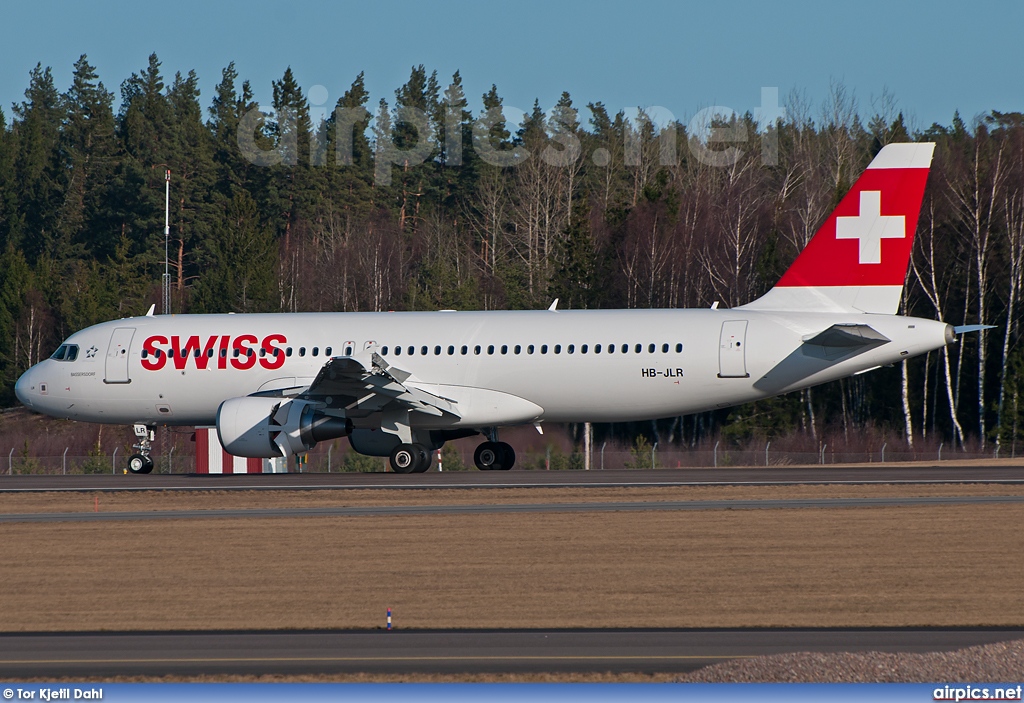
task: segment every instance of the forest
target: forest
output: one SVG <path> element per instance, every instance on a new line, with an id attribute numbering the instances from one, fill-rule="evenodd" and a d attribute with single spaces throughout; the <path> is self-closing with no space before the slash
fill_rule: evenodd
<path id="1" fill-rule="evenodd" d="M 644 112 L 612 111 L 599 101 L 577 104 L 567 91 L 550 107 L 535 103 L 518 123 L 506 117 L 497 84 L 479 98 L 484 108 L 473 113 L 459 73 L 443 79 L 420 64 L 392 95 L 373 103 L 360 72 L 335 105 L 314 109 L 289 68 L 272 86 L 273 107 L 256 105 L 253 88 L 230 64 L 205 102 L 194 71 L 166 76 L 156 55 L 120 84 L 118 96 L 102 82 L 85 55 L 76 63 L 70 86 L 56 86 L 51 69 L 38 64 L 29 74 L 25 97 L 0 118 L 0 406 L 14 406 L 13 383 L 25 369 L 49 355 L 66 335 L 98 321 L 137 315 L 160 303 L 164 258 L 165 172 L 170 171 L 170 243 L 171 310 L 179 313 L 545 308 L 557 297 L 562 308 L 722 307 L 740 305 L 770 289 L 881 146 L 892 141 L 937 141 L 903 301 L 904 314 L 994 327 L 932 354 L 827 386 L 719 412 L 631 425 L 594 427 L 596 437 L 632 445 L 637 439 L 679 448 L 760 442 L 817 447 L 824 441 L 853 448 L 881 435 L 906 447 L 933 446 L 1016 451 L 1024 370 L 1020 344 L 1024 266 L 1024 114 L 997 112 L 912 130 L 890 94 L 863 114 L 852 91 L 835 82 L 821 106 L 792 93 L 781 118 L 759 121 L 751 114 L 714 117 L 710 134 L 732 135 L 721 144 L 679 122 L 660 123 Z"/>

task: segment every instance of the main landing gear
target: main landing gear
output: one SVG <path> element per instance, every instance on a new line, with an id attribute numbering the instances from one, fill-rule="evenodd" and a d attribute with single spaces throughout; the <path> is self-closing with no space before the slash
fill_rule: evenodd
<path id="1" fill-rule="evenodd" d="M 430 468 L 432 461 L 431 453 L 424 445 L 416 443 L 401 443 L 393 450 L 390 456 L 390 463 L 393 470 L 397 473 L 424 473 Z"/>
<path id="2" fill-rule="evenodd" d="M 154 463 L 151 457 L 152 443 L 155 439 L 155 426 L 148 426 L 140 424 L 135 424 L 134 429 L 135 435 L 140 441 L 132 446 L 140 451 L 129 458 L 128 465 L 128 470 L 134 474 L 147 474 L 151 473 L 154 467 Z"/>
<path id="3" fill-rule="evenodd" d="M 515 453 L 511 445 L 504 442 L 488 441 L 479 445 L 474 454 L 474 462 L 479 470 L 508 470 L 512 468 L 515 462 Z"/>

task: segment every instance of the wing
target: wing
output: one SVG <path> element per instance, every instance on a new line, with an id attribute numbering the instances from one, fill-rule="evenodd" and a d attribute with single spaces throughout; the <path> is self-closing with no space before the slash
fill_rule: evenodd
<path id="1" fill-rule="evenodd" d="M 344 410 L 347 417 L 361 417 L 387 410 L 406 410 L 436 417 L 460 418 L 455 401 L 432 394 L 406 384 L 411 374 L 390 365 L 374 351 L 364 358 L 351 357 L 334 357 L 327 361 L 310 386 L 299 394 L 299 398 L 321 402 L 331 409 Z"/>

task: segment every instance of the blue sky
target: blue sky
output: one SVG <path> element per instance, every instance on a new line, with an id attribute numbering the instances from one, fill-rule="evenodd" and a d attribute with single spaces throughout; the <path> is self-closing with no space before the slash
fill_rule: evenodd
<path id="1" fill-rule="evenodd" d="M 11 103 L 22 99 L 29 71 L 38 61 L 53 68 L 59 90 L 68 87 L 74 61 L 85 52 L 108 87 L 118 94 L 121 81 L 144 67 L 151 51 L 159 54 L 167 78 L 194 68 L 200 76 L 204 109 L 225 65 L 234 60 L 242 78 L 251 80 L 258 99 L 269 104 L 272 84 L 291 65 L 302 87 L 325 86 L 331 105 L 362 69 L 375 107 L 379 97 L 393 98 L 393 91 L 408 78 L 411 65 L 422 63 L 445 81 L 459 68 L 473 106 L 494 81 L 507 106 L 528 110 L 536 97 L 546 109 L 567 89 L 578 106 L 600 99 L 612 110 L 660 105 L 685 122 L 699 109 L 717 104 L 742 112 L 759 107 L 761 87 L 778 87 L 783 99 L 794 89 L 804 95 L 816 116 L 833 80 L 841 82 L 856 96 L 862 116 L 872 113 L 872 104 L 887 88 L 916 127 L 949 123 L 957 108 L 966 119 L 989 110 L 1024 111 L 1024 44 L 1018 36 L 1024 24 L 1024 2 L 900 2 L 869 0 L 850 2 L 694 2 L 651 0 L 645 3 L 518 0 L 514 3 L 373 1 L 353 2 L 225 2 L 186 0 L 163 3 L 21 1 L 4 9 L 6 27 L 0 47 L 0 105 L 9 119 Z"/>

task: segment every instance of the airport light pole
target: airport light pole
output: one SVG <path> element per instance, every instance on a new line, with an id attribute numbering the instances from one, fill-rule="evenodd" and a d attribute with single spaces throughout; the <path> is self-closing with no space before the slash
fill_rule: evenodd
<path id="1" fill-rule="evenodd" d="M 163 284 L 162 291 L 163 297 L 162 306 L 164 314 L 171 314 L 171 308 L 170 277 L 169 268 L 169 190 L 171 171 L 167 168 L 165 171 L 165 225 L 164 229 L 165 241 L 165 270 L 163 276 Z"/>

